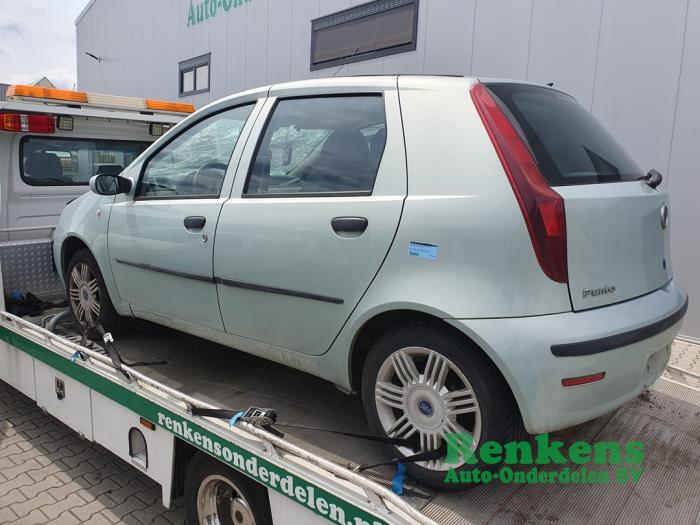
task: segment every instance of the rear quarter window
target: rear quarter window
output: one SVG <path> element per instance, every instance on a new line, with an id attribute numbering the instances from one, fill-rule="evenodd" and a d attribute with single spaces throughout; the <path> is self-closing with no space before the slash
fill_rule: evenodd
<path id="1" fill-rule="evenodd" d="M 594 116 L 570 96 L 556 90 L 543 87 L 518 84 L 490 83 L 486 85 L 518 130 L 531 152 L 545 178 L 551 186 L 575 185 L 632 181 L 643 177 L 642 170 Z"/>

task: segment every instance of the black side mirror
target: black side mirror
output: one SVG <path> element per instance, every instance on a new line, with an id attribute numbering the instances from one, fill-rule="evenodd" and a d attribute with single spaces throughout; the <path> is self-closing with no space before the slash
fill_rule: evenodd
<path id="1" fill-rule="evenodd" d="M 90 189 L 95 193 L 101 195 L 115 195 L 125 193 L 129 193 L 132 187 L 132 183 L 130 179 L 118 175 L 106 174 L 100 174 L 92 177 L 89 182 Z"/>

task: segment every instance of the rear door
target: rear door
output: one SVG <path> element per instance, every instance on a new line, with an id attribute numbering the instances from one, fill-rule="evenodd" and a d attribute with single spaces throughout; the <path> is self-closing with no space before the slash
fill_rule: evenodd
<path id="1" fill-rule="evenodd" d="M 668 209 L 668 193 L 660 187 L 654 190 L 644 182 L 644 173 L 600 123 L 572 97 L 553 89 L 530 85 L 490 82 L 486 85 L 495 95 L 530 149 L 543 175 L 553 189 L 563 197 L 565 206 L 569 286 L 573 310 L 582 310 L 622 301 L 643 295 L 661 287 L 672 278 L 670 255 Z"/>
<path id="2" fill-rule="evenodd" d="M 397 229 L 406 192 L 405 159 L 395 80 L 383 79 L 387 89 L 358 89 L 352 92 L 299 93 L 272 90 L 267 105 L 267 116 L 257 144 L 251 141 L 229 200 L 223 206 L 216 236 L 214 267 L 220 304 L 226 331 L 253 340 L 307 354 L 319 355 L 327 350 L 381 266 Z"/>

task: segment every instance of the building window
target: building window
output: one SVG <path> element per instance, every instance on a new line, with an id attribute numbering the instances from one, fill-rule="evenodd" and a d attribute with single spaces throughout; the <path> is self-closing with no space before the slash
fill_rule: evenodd
<path id="1" fill-rule="evenodd" d="M 377 0 L 313 20 L 312 25 L 311 58 L 311 70 L 313 70 L 415 50 L 417 40 L 418 0 Z"/>
<path id="2" fill-rule="evenodd" d="M 210 87 L 210 54 L 200 56 L 179 63 L 179 92 L 180 96 L 184 96 L 208 92 Z"/>

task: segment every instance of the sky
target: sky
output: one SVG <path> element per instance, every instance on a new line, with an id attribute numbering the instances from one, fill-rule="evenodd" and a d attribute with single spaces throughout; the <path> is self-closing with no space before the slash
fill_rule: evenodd
<path id="1" fill-rule="evenodd" d="M 17 84 L 31 83 L 45 76 L 59 88 L 72 88 L 76 82 L 75 20 L 82 10 L 87 4 L 89 0 L 0 0 L 0 83 Z"/>

